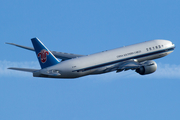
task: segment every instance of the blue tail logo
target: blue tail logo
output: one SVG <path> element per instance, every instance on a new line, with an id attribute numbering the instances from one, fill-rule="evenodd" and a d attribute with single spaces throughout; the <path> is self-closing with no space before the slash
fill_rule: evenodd
<path id="1" fill-rule="evenodd" d="M 55 65 L 59 63 L 59 61 L 48 49 L 38 38 L 32 38 L 31 40 L 33 45 L 38 59 L 42 69 L 48 67 Z"/>
<path id="2" fill-rule="evenodd" d="M 47 55 L 49 55 L 49 52 L 44 49 L 42 50 L 40 50 L 42 51 L 38 53 L 38 57 L 40 57 L 42 63 L 45 63 L 47 60 Z"/>

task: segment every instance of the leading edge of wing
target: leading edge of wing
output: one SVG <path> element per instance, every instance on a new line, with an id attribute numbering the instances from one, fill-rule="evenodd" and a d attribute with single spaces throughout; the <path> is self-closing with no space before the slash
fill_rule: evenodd
<path id="1" fill-rule="evenodd" d="M 84 56 L 85 55 L 81 55 L 68 53 L 61 52 L 51 51 L 52 54 L 56 57 L 63 60 L 66 60 L 78 57 Z M 5 43 L 7 44 L 19 47 L 25 49 L 33 51 L 35 51 L 34 48 L 20 45 L 12 43 Z"/>

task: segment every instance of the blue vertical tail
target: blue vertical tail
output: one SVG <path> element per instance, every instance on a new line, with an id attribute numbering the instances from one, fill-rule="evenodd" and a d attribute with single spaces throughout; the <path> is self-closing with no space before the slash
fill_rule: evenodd
<path id="1" fill-rule="evenodd" d="M 38 38 L 32 38 L 31 40 L 33 45 L 38 59 L 42 69 L 47 67 L 55 65 L 59 63 L 59 61 L 46 47 Z"/>

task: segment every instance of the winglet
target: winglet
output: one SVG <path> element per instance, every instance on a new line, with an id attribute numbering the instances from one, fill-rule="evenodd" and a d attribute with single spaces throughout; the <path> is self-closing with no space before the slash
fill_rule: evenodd
<path id="1" fill-rule="evenodd" d="M 33 45 L 38 59 L 42 69 L 47 67 L 55 65 L 59 63 L 59 61 L 46 47 L 38 38 L 32 38 L 31 40 Z"/>

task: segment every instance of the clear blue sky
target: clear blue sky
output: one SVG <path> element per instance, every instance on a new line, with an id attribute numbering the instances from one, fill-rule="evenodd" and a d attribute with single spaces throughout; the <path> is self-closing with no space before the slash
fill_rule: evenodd
<path id="1" fill-rule="evenodd" d="M 180 73 L 179 52 L 180 39 L 180 1 L 176 0 L 93 0 L 89 1 L 79 0 L 53 0 L 49 1 L 45 0 L 30 0 L 32 1 L 18 0 L 14 1 L 10 0 L 0 0 L 0 47 L 1 51 L 0 64 L 0 120 L 121 120 L 180 120 Z M 13 66 L 19 67 L 40 68 L 34 52 L 25 50 L 4 44 L 6 41 L 28 46 L 32 46 L 30 39 L 37 36 L 50 50 L 87 55 L 94 53 L 127 45 L 155 39 L 167 39 L 172 41 L 176 46 L 175 52 L 161 59 L 155 60 L 158 64 L 158 69 L 156 73 L 142 77 L 133 71 L 122 72 L 118 74 L 114 72 L 95 76 L 88 76 L 72 80 L 58 79 L 33 78 L 30 73 L 26 73 L 7 70 L 6 68 Z"/>

